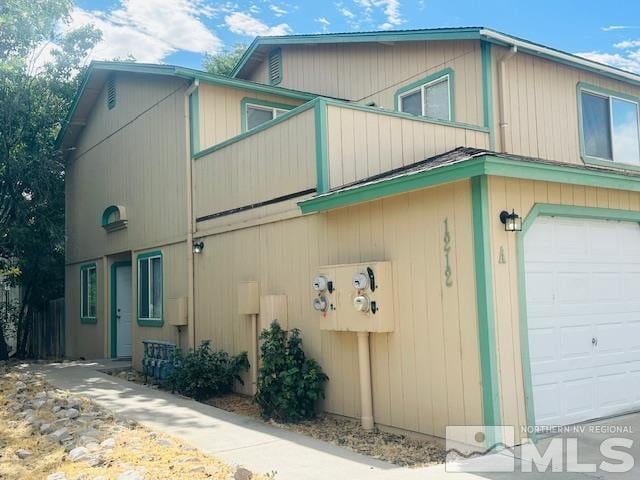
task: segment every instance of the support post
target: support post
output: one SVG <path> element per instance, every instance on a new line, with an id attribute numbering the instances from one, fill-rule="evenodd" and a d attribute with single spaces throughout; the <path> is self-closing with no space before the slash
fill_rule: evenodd
<path id="1" fill-rule="evenodd" d="M 361 414 L 361 425 L 364 430 L 372 430 L 374 427 L 371 375 L 369 340 L 369 332 L 357 332 L 358 342 L 359 367 L 360 375 Z"/>

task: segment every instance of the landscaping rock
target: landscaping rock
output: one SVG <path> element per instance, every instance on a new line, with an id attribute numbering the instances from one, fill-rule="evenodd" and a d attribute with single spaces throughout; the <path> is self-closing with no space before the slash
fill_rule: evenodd
<path id="1" fill-rule="evenodd" d="M 117 477 L 117 480 L 143 480 L 144 478 L 143 472 L 142 472 L 138 470 L 129 470 L 125 472 L 124 472 Z"/>
<path id="2" fill-rule="evenodd" d="M 72 449 L 69 453 L 69 459 L 74 462 L 89 460 L 91 458 L 89 450 L 85 447 L 77 447 Z"/>
<path id="3" fill-rule="evenodd" d="M 51 424 L 47 423 L 45 423 L 41 425 L 39 429 L 41 434 L 47 434 L 51 432 L 52 428 Z"/>
<path id="4" fill-rule="evenodd" d="M 70 397 L 66 399 L 66 404 L 67 408 L 78 408 L 81 406 L 81 402 L 80 398 L 76 397 Z"/>
<path id="5" fill-rule="evenodd" d="M 87 466 L 92 468 L 100 466 L 104 464 L 105 463 L 105 459 L 98 455 L 94 455 L 96 456 L 93 456 L 86 462 Z"/>
<path id="6" fill-rule="evenodd" d="M 20 392 L 26 389 L 26 387 L 27 387 L 25 383 L 21 381 L 17 381 L 15 384 L 16 391 L 19 392 Z"/>
<path id="7" fill-rule="evenodd" d="M 100 447 L 106 449 L 111 449 L 115 448 L 116 442 L 114 438 L 112 437 L 110 437 L 100 443 Z"/>
<path id="8" fill-rule="evenodd" d="M 15 453 L 18 458 L 22 460 L 26 459 L 27 458 L 33 454 L 29 451 L 25 449 L 18 449 Z"/>
<path id="9" fill-rule="evenodd" d="M 242 467 L 238 467 L 235 473 L 234 474 L 234 480 L 251 480 L 252 476 L 253 476 L 252 472 Z"/>
<path id="10" fill-rule="evenodd" d="M 67 428 L 61 428 L 48 435 L 50 436 L 48 437 L 53 440 L 61 443 L 72 438 L 72 436 Z"/>
<path id="11" fill-rule="evenodd" d="M 67 480 L 67 478 L 65 474 L 61 472 L 60 472 L 49 475 L 47 478 L 47 480 Z"/>

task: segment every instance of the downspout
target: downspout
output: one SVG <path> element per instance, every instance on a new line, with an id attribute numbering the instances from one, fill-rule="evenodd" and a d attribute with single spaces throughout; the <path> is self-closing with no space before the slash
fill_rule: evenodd
<path id="1" fill-rule="evenodd" d="M 191 335 L 188 336 L 188 347 L 195 348 L 196 342 L 195 323 L 194 306 L 195 308 L 194 293 L 194 264 L 193 239 L 195 228 L 193 220 L 193 198 L 192 191 L 193 187 L 192 168 L 192 155 L 194 154 L 192 142 L 192 128 L 198 128 L 200 122 L 192 122 L 192 118 L 191 95 L 199 88 L 199 80 L 196 78 L 185 92 L 186 132 L 186 208 L 187 230 L 187 317 Z"/>
<path id="2" fill-rule="evenodd" d="M 374 426 L 372 390 L 370 352 L 369 332 L 357 332 L 359 362 L 360 382 L 361 406 L 361 425 L 364 431 L 368 431 L 373 430 Z"/>
<path id="3" fill-rule="evenodd" d="M 507 152 L 506 141 L 506 131 L 509 126 L 509 121 L 506 110 L 506 94 L 505 90 L 506 82 L 506 63 L 518 52 L 516 44 L 512 46 L 506 54 L 501 57 L 498 64 L 499 86 L 500 93 L 499 96 L 499 116 L 500 138 L 500 152 Z"/>

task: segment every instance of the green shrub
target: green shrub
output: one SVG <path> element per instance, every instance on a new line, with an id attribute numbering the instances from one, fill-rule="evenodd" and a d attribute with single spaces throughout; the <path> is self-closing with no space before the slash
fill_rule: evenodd
<path id="1" fill-rule="evenodd" d="M 249 370 L 249 363 L 246 351 L 233 357 L 224 351 L 213 351 L 210 346 L 210 341 L 205 341 L 196 349 L 184 355 L 179 349 L 175 356 L 175 366 L 166 383 L 172 390 L 196 399 L 201 400 L 217 395 L 231 392 L 235 379 L 244 385 L 239 373 Z"/>
<path id="2" fill-rule="evenodd" d="M 324 384 L 328 379 L 315 360 L 306 358 L 301 346 L 302 340 L 298 329 L 291 330 L 288 336 L 276 322 L 272 322 L 271 328 L 260 333 L 262 362 L 259 372 L 257 390 L 255 401 L 260 406 L 263 417 L 281 421 L 294 422 L 315 417 L 315 405 L 319 399 L 324 398 Z"/>

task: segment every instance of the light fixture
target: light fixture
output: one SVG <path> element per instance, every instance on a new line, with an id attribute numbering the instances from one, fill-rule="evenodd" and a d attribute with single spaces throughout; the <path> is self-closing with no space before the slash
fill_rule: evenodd
<path id="1" fill-rule="evenodd" d="M 514 210 L 510 213 L 505 210 L 501 212 L 499 217 L 501 222 L 505 225 L 505 231 L 512 232 L 522 231 L 522 219 L 516 214 Z"/>
<path id="2" fill-rule="evenodd" d="M 197 240 L 193 242 L 193 253 L 198 254 L 202 252 L 204 248 L 204 242 L 201 240 Z"/>

